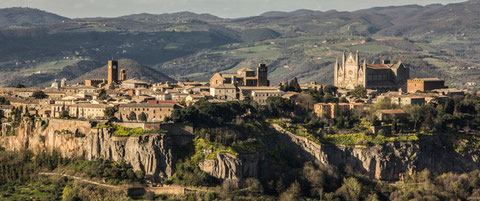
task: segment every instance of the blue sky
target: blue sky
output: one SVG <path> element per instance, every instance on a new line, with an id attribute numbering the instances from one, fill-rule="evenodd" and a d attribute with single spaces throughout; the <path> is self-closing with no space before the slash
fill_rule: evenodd
<path id="1" fill-rule="evenodd" d="M 0 8 L 11 7 L 30 7 L 37 8 L 72 18 L 81 17 L 113 17 L 130 14 L 139 13 L 150 13 L 154 14 L 178 12 L 181 11 L 190 11 L 198 13 L 208 13 L 223 17 L 233 18 L 257 15 L 269 11 L 291 11 L 299 9 L 306 9 L 326 11 L 333 9 L 341 11 L 349 11 L 379 6 L 401 5 L 414 4 L 424 5 L 438 3 L 444 4 L 465 1 L 463 0 L 0 0 Z"/>

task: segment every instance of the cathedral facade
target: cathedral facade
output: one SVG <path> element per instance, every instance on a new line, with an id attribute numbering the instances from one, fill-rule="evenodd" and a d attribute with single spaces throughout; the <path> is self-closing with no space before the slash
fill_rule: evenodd
<path id="1" fill-rule="evenodd" d="M 380 64 L 367 64 L 366 59 L 364 59 L 361 63 L 358 50 L 354 56 L 351 52 L 346 57 L 345 53 L 342 53 L 342 60 L 338 63 L 338 58 L 334 66 L 334 85 L 337 87 L 347 89 L 354 89 L 355 86 L 359 85 L 364 87 L 367 89 L 374 89 L 384 91 L 401 89 L 406 90 L 406 84 L 409 77 L 409 69 L 400 61 L 394 64 L 390 63 L 390 60 L 385 60 Z"/>

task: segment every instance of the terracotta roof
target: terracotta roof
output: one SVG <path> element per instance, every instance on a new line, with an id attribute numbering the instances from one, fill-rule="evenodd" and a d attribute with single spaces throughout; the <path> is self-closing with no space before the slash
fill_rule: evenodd
<path id="1" fill-rule="evenodd" d="M 377 112 L 381 113 L 390 114 L 401 114 L 405 113 L 403 110 L 399 109 L 388 109 L 386 110 L 378 110 Z"/>
<path id="2" fill-rule="evenodd" d="M 378 69 L 390 69 L 390 66 L 385 64 L 367 64 L 367 68 Z"/>
<path id="3" fill-rule="evenodd" d="M 436 78 L 415 78 L 412 80 L 418 80 L 416 79 L 423 81 L 444 81 L 442 79 Z"/>
<path id="4" fill-rule="evenodd" d="M 280 89 L 277 87 L 261 86 L 259 86 L 261 87 L 257 86 L 239 86 L 238 88 L 241 90 L 269 90 Z"/>
<path id="5" fill-rule="evenodd" d="M 176 104 L 170 103 L 161 103 L 157 104 L 145 103 L 135 103 L 131 104 L 127 104 L 119 105 L 119 107 L 172 107 Z"/>
<path id="6" fill-rule="evenodd" d="M 129 79 L 129 80 L 122 81 L 122 83 L 133 84 L 149 84 L 149 83 L 142 81 L 133 79 Z"/>
<path id="7" fill-rule="evenodd" d="M 177 102 L 172 100 L 163 100 L 165 101 L 157 100 L 147 100 L 147 103 L 152 104 L 164 104 L 162 103 L 171 104 L 177 104 Z"/>
<path id="8" fill-rule="evenodd" d="M 67 105 L 70 107 L 75 107 L 79 106 L 77 107 L 93 108 L 105 108 L 109 106 L 105 104 L 94 104 L 84 103 L 80 103 L 82 104 Z"/>
<path id="9" fill-rule="evenodd" d="M 218 88 L 222 89 L 226 88 L 231 89 L 232 88 L 236 88 L 235 85 L 231 84 L 223 84 L 219 85 L 211 87 L 212 88 Z"/>
<path id="10" fill-rule="evenodd" d="M 222 77 L 224 77 L 231 78 L 233 76 L 237 76 L 237 74 L 227 73 L 223 73 L 219 75 Z"/>
<path id="11" fill-rule="evenodd" d="M 255 71 L 249 68 L 245 67 L 243 68 L 242 68 L 236 71 L 238 72 L 242 72 L 251 71 Z"/>

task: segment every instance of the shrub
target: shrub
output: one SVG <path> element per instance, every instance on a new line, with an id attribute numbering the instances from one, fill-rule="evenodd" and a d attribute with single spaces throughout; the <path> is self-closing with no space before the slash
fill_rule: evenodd
<path id="1" fill-rule="evenodd" d="M 216 196 L 214 192 L 210 192 L 210 191 L 206 193 L 205 192 L 204 199 L 206 201 L 211 201 L 215 200 Z"/>
<path id="2" fill-rule="evenodd" d="M 280 195 L 279 200 L 284 201 L 298 200 L 301 196 L 301 187 L 299 182 L 298 181 L 294 181 L 287 190 Z"/>
<path id="3" fill-rule="evenodd" d="M 344 178 L 344 181 L 342 187 L 340 188 L 340 192 L 343 197 L 347 200 L 353 200 L 351 201 L 359 200 L 362 192 L 362 187 L 361 183 L 355 178 L 351 177 L 349 178 Z"/>
<path id="4" fill-rule="evenodd" d="M 151 191 L 147 191 L 149 192 L 146 192 L 144 196 L 145 200 L 155 200 L 155 194 Z"/>

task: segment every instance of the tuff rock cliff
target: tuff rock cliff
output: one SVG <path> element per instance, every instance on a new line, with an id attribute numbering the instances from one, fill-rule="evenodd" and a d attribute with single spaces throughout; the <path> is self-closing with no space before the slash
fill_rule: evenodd
<path id="1" fill-rule="evenodd" d="M 298 136 L 275 126 L 279 134 L 280 141 L 293 151 L 301 155 L 303 159 L 317 161 L 323 164 L 330 165 L 341 169 L 348 168 L 352 171 L 358 173 L 368 176 L 373 179 L 388 181 L 396 181 L 401 180 L 407 175 L 427 169 L 434 173 L 455 172 L 463 172 L 472 171 L 480 168 L 480 161 L 478 156 L 466 153 L 459 153 L 447 148 L 446 142 L 435 136 L 425 136 L 420 141 L 414 142 L 394 142 L 383 145 L 376 145 L 371 147 L 361 146 L 320 145 L 304 137 Z"/>
<path id="2" fill-rule="evenodd" d="M 13 151 L 24 149 L 29 149 L 35 153 L 56 150 L 65 157 L 83 157 L 89 160 L 101 158 L 117 161 L 123 160 L 130 163 L 135 170 L 142 170 L 150 178 L 155 181 L 172 176 L 177 158 L 175 152 L 184 145 L 191 143 L 192 136 L 192 130 L 171 126 L 166 126 L 167 134 L 153 134 L 136 137 L 115 137 L 106 129 L 96 129 L 87 121 L 53 119 L 43 120 L 39 119 L 33 120 L 26 118 L 14 131 L 8 123 L 3 123 L 0 138 L 0 146 Z M 480 159 L 475 155 L 464 153 L 458 153 L 448 148 L 447 142 L 433 136 L 428 136 L 418 142 L 403 142 L 391 143 L 369 147 L 359 146 L 321 145 L 306 138 L 297 136 L 282 129 L 274 126 L 278 133 L 278 143 L 282 143 L 294 154 L 299 156 L 306 161 L 315 161 L 342 169 L 347 168 L 354 172 L 366 175 L 373 179 L 392 181 L 400 180 L 406 175 L 427 169 L 435 173 L 451 172 L 462 172 L 480 169 Z M 258 177 L 263 163 L 267 162 L 264 152 L 248 155 L 234 155 L 226 153 L 219 153 L 215 159 L 202 161 L 199 165 L 201 170 L 219 179 L 237 181 L 243 178 Z"/>
<path id="3" fill-rule="evenodd" d="M 42 120 L 38 119 L 34 121 L 27 118 L 15 129 L 15 135 L 8 136 L 12 128 L 7 124 L 2 124 L 2 131 L 0 139 L 0 145 L 8 150 L 14 151 L 22 149 L 27 149 L 37 153 L 47 150 L 51 151 L 56 150 L 65 157 L 83 157 L 89 160 L 101 158 L 116 161 L 124 160 L 132 165 L 135 170 L 142 170 L 150 178 L 154 180 L 173 175 L 173 169 L 176 159 L 172 147 L 171 141 L 165 134 L 154 134 L 137 137 L 115 137 L 105 128 L 101 129 L 93 128 L 91 124 L 87 121 L 69 120 L 54 119 Z"/>
<path id="4" fill-rule="evenodd" d="M 205 160 L 199 164 L 201 170 L 207 173 L 216 178 L 223 180 L 230 180 L 237 181 L 241 178 L 258 177 L 260 163 L 264 160 L 264 154 L 261 152 L 255 154 L 245 155 L 241 155 L 237 156 L 232 154 L 226 153 L 221 153 L 217 154 L 217 158 L 212 160 Z"/>

